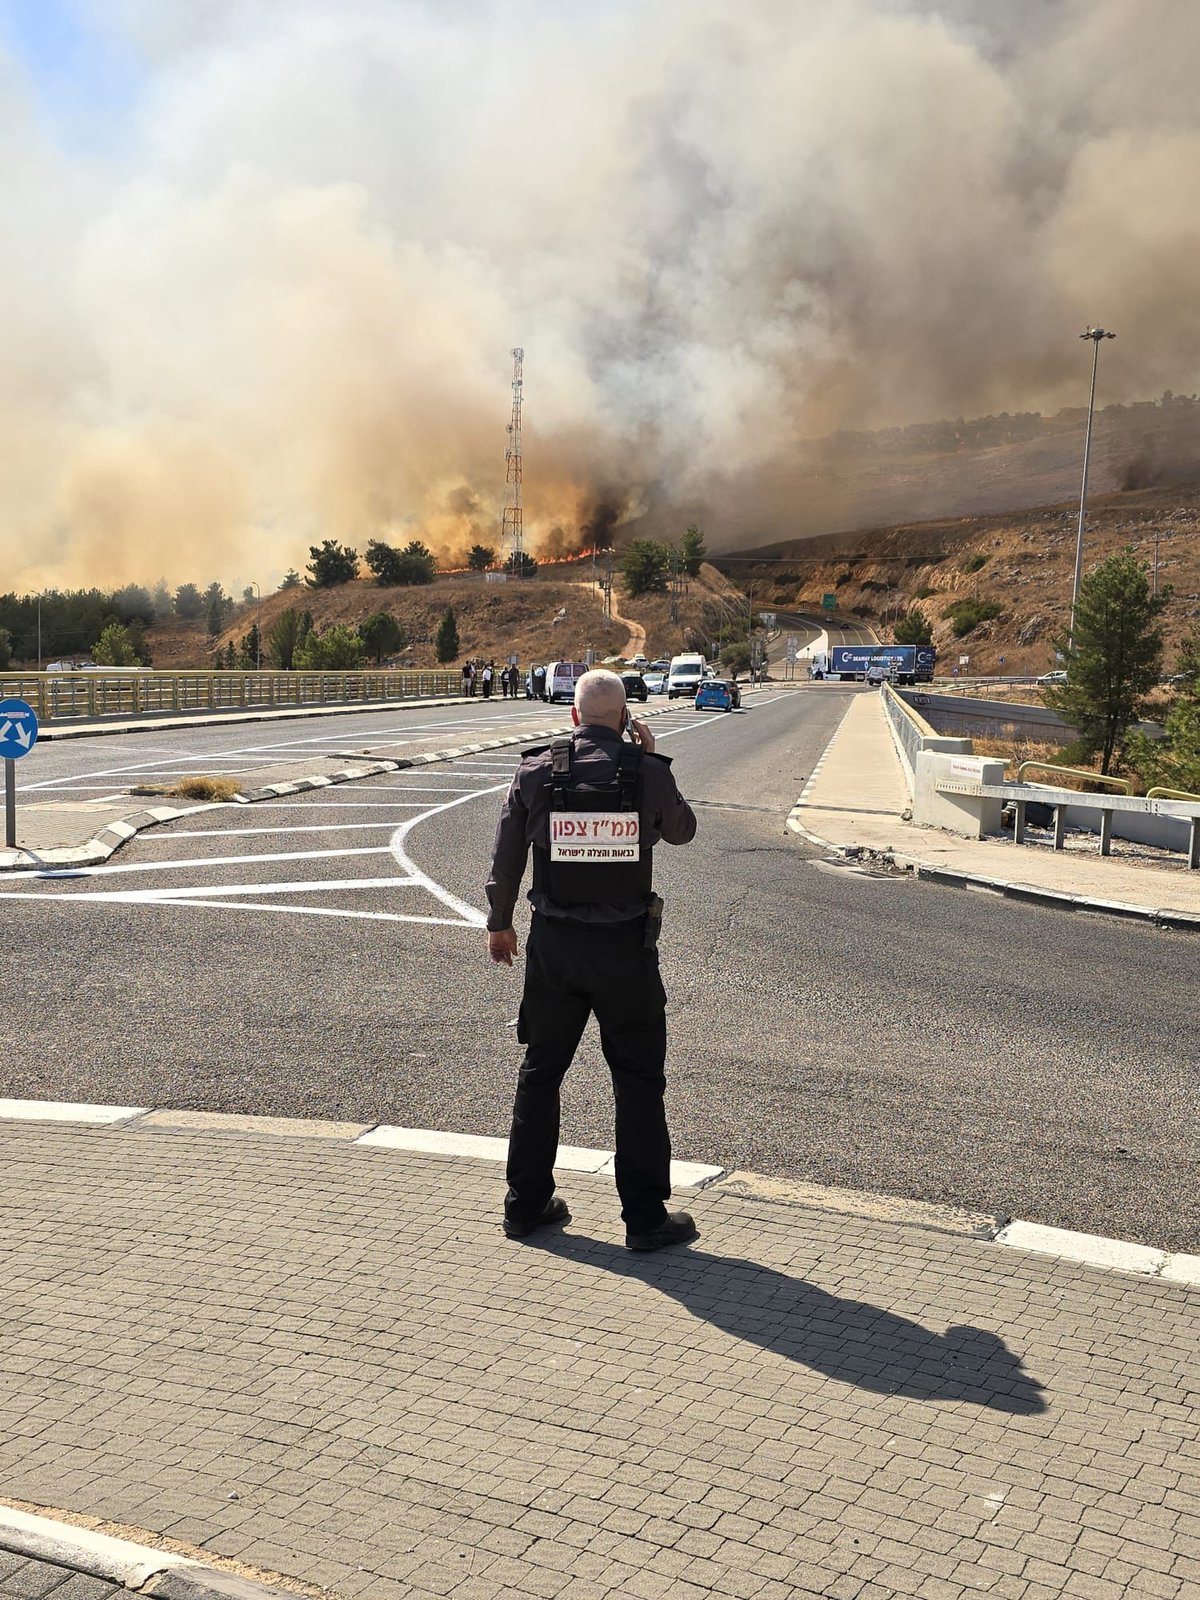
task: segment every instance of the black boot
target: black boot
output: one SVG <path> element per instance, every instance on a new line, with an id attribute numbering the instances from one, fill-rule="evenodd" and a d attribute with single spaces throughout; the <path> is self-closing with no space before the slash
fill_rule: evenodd
<path id="1" fill-rule="evenodd" d="M 641 1233 L 626 1233 L 626 1247 L 632 1251 L 652 1251 L 679 1244 L 686 1243 L 698 1237 L 698 1230 L 690 1213 L 680 1211 L 668 1213 L 664 1222 L 649 1232 Z"/>

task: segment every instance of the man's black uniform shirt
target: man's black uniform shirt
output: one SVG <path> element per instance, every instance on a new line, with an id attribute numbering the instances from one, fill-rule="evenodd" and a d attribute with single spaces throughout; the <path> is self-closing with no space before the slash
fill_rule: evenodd
<path id="1" fill-rule="evenodd" d="M 503 807 L 496 834 L 491 872 L 485 886 L 490 906 L 487 929 L 496 933 L 512 926 L 514 910 L 532 844 L 544 844 L 548 835 L 551 753 L 548 749 L 526 757 L 519 765 Z M 647 849 L 662 839 L 672 844 L 686 844 L 696 835 L 696 815 L 677 790 L 668 759 L 652 753 L 642 756 L 639 812 L 641 845 Z M 622 737 L 616 730 L 601 724 L 585 724 L 574 730 L 571 777 L 581 783 L 606 784 L 616 777 Z M 586 922 L 621 922 L 646 913 L 645 901 L 560 907 L 541 892 L 531 891 L 529 898 L 536 911 L 549 916 L 566 916 Z"/>

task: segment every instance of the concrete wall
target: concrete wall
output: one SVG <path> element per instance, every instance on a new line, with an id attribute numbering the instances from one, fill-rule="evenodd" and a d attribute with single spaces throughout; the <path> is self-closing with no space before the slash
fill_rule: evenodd
<path id="1" fill-rule="evenodd" d="M 897 691 L 905 702 L 941 734 L 999 738 L 1024 737 L 1043 743 L 1066 746 L 1077 736 L 1077 729 L 1055 712 L 1043 706 L 973 698 L 963 695 L 945 695 L 919 689 L 905 688 Z M 1137 724 L 1138 730 L 1153 738 L 1161 738 L 1163 730 L 1159 723 L 1144 721 Z"/>

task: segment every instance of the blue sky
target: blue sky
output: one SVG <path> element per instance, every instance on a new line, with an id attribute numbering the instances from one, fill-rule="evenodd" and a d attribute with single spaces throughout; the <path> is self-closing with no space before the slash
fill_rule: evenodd
<path id="1" fill-rule="evenodd" d="M 23 66 L 28 75 L 32 95 L 56 138 L 64 145 L 77 148 L 105 149 L 120 141 L 142 87 L 144 67 L 126 41 L 100 29 L 72 0 L 0 0 L 0 46 Z"/>

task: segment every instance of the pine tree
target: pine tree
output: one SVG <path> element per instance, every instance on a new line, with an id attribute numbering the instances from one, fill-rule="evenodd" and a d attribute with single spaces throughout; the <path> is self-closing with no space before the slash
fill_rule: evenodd
<path id="1" fill-rule="evenodd" d="M 356 578 L 358 571 L 358 561 L 357 552 L 349 546 L 342 546 L 332 539 L 324 539 L 320 546 L 310 546 L 310 560 L 306 568 L 310 575 L 306 581 L 310 588 L 321 588 L 342 585 Z"/>
<path id="2" fill-rule="evenodd" d="M 697 577 L 706 553 L 706 547 L 702 532 L 696 524 L 689 524 L 681 540 L 680 555 L 683 568 L 689 577 Z"/>
<path id="3" fill-rule="evenodd" d="M 267 653 L 272 666 L 280 670 L 291 670 L 294 663 L 294 654 L 300 639 L 301 615 L 295 608 L 288 607 L 279 616 L 269 630 L 266 640 Z"/>
<path id="4" fill-rule="evenodd" d="M 1077 728 L 1079 746 L 1090 755 L 1101 754 L 1101 772 L 1107 774 L 1131 727 L 1141 716 L 1145 700 L 1158 683 L 1163 650 L 1163 634 L 1158 620 L 1169 601 L 1169 591 L 1152 596 L 1147 565 L 1137 562 L 1131 546 L 1099 563 L 1081 582 L 1072 645 L 1065 636 L 1056 642 L 1066 661 L 1067 685 L 1045 691 L 1044 702 Z"/>
<path id="5" fill-rule="evenodd" d="M 399 621 L 388 612 L 380 611 L 365 620 L 359 627 L 359 632 L 368 651 L 377 665 L 381 665 L 385 656 L 393 654 L 402 649 L 406 641 L 405 630 Z"/>
<path id="6" fill-rule="evenodd" d="M 447 606 L 442 618 L 436 638 L 436 655 L 439 663 L 447 664 L 456 660 L 460 652 L 460 641 L 453 607 Z"/>

